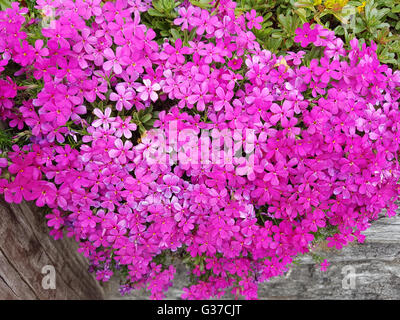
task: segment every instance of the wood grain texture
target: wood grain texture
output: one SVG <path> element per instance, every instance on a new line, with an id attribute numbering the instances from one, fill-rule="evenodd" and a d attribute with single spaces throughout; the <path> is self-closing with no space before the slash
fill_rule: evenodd
<path id="1" fill-rule="evenodd" d="M 40 209 L 26 203 L 18 205 L 9 205 L 0 196 L 0 299 L 104 299 L 103 289 L 95 279 L 93 275 L 88 272 L 88 261 L 77 250 L 77 245 L 73 239 L 55 240 L 48 235 L 49 231 L 43 213 Z M 43 289 L 42 284 L 43 279 L 42 268 L 47 265 L 54 266 L 56 274 L 56 289 Z"/>

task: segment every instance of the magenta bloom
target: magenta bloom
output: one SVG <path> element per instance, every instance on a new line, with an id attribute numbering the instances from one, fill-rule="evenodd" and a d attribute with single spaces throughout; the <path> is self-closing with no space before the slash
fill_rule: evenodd
<path id="1" fill-rule="evenodd" d="M 279 121 L 288 121 L 288 118 L 292 117 L 294 113 L 291 102 L 286 100 L 283 104 L 284 105 L 280 106 L 277 104 L 272 104 L 270 109 L 273 114 L 270 118 L 271 124 L 275 124 Z"/>
<path id="2" fill-rule="evenodd" d="M 151 80 L 147 79 L 143 79 L 143 86 L 139 86 L 136 90 L 140 93 L 140 99 L 144 101 L 148 101 L 149 97 L 153 102 L 158 99 L 158 95 L 157 95 L 156 91 L 159 91 L 161 88 L 159 84 L 157 83 L 151 83 Z"/>
<path id="3" fill-rule="evenodd" d="M 262 28 L 261 24 L 263 20 L 263 17 L 261 16 L 256 16 L 257 14 L 255 10 L 253 8 L 250 12 L 246 12 L 246 18 L 248 21 L 247 25 L 248 29 L 250 29 L 254 28 L 259 30 Z"/>
<path id="4" fill-rule="evenodd" d="M 164 184 L 159 186 L 158 191 L 161 192 L 165 193 L 166 198 L 170 198 L 174 192 L 174 194 L 177 194 L 181 190 L 179 186 L 178 185 L 179 179 L 177 176 L 173 175 L 165 175 L 163 178 L 163 180 Z"/>
<path id="5" fill-rule="evenodd" d="M 188 8 L 183 7 L 179 9 L 179 17 L 174 20 L 174 24 L 177 25 L 181 25 L 182 30 L 184 30 L 188 29 L 188 24 L 194 12 L 195 11 L 193 6 L 189 6 Z"/>
<path id="6" fill-rule="evenodd" d="M 26 66 L 34 61 L 35 51 L 32 46 L 30 46 L 28 42 L 23 40 L 21 48 L 20 46 L 16 46 L 16 54 L 14 58 L 15 61 L 23 66 Z"/>
<path id="7" fill-rule="evenodd" d="M 309 46 L 307 45 L 314 42 L 317 40 L 317 36 L 318 32 L 316 29 L 311 29 L 309 23 L 305 23 L 301 28 L 296 29 L 295 34 L 296 32 L 296 35 L 294 39 L 295 41 L 300 43 L 302 47 L 304 47 Z"/>
<path id="8" fill-rule="evenodd" d="M 206 82 L 202 82 L 200 86 L 198 85 L 195 86 L 192 91 L 193 94 L 187 97 L 188 104 L 189 103 L 193 105 L 196 104 L 197 110 L 202 111 L 206 110 L 205 109 L 206 103 L 207 103 L 211 100 L 212 96 L 212 95 L 208 93 L 208 85 Z"/>
<path id="9" fill-rule="evenodd" d="M 133 146 L 131 142 L 126 140 L 124 144 L 121 139 L 117 139 L 115 142 L 115 148 L 109 151 L 109 155 L 111 158 L 115 158 L 120 162 L 118 163 L 125 164 L 127 161 L 127 159 L 131 160 L 132 159 L 134 154 L 131 150 L 132 146 Z"/>
<path id="10" fill-rule="evenodd" d="M 120 138 L 123 136 L 129 140 L 132 136 L 132 131 L 134 131 L 137 129 L 137 125 L 135 123 L 131 122 L 131 116 L 127 117 L 123 120 L 119 117 L 113 122 L 111 126 L 116 129 L 115 134 L 116 137 Z"/>
<path id="11" fill-rule="evenodd" d="M 129 60 L 128 57 L 123 55 L 123 48 L 121 47 L 117 47 L 116 52 L 115 54 L 113 50 L 109 48 L 108 48 L 104 50 L 104 57 L 109 61 L 106 61 L 103 65 L 103 69 L 106 71 L 113 70 L 115 74 L 119 75 L 123 72 L 122 66 L 125 66 L 129 64 Z"/>
<path id="12" fill-rule="evenodd" d="M 113 92 L 110 95 L 110 100 L 112 101 L 116 101 L 116 108 L 119 112 L 120 111 L 124 108 L 129 111 L 132 107 L 132 103 L 128 100 L 133 100 L 133 95 L 132 91 L 128 91 L 125 86 L 121 85 L 117 85 L 116 88 L 117 93 Z"/>
<path id="13" fill-rule="evenodd" d="M 227 89 L 226 93 L 221 87 L 216 88 L 216 92 L 218 100 L 217 99 L 215 103 L 214 101 L 214 107 L 215 111 L 219 111 L 224 108 L 226 110 L 228 110 L 232 108 L 231 104 L 231 100 L 233 97 L 233 92 L 228 89 Z"/>
<path id="14" fill-rule="evenodd" d="M 93 113 L 99 118 L 93 122 L 92 125 L 93 127 L 97 127 L 102 126 L 106 128 L 109 128 L 110 123 L 112 123 L 113 122 L 115 118 L 111 117 L 110 118 L 111 112 L 111 108 L 107 107 L 104 112 L 104 113 L 99 109 L 98 108 L 94 109 Z"/>
<path id="15" fill-rule="evenodd" d="M 6 158 L 0 158 L 0 168 L 4 168 L 8 166 L 8 162 Z"/>
<path id="16" fill-rule="evenodd" d="M 327 268 L 330 264 L 325 258 L 323 262 L 321 262 L 320 266 L 320 270 L 324 272 L 327 271 Z"/>
<path id="17" fill-rule="evenodd" d="M 167 60 L 169 63 L 174 64 L 177 62 L 182 65 L 185 61 L 185 57 L 182 55 L 187 52 L 186 47 L 182 47 L 182 40 L 178 38 L 175 42 L 175 47 L 169 44 L 167 44 L 162 55 L 160 57 Z"/>
<path id="18" fill-rule="evenodd" d="M 56 199 L 57 189 L 52 183 L 41 181 L 32 186 L 32 199 L 29 200 L 36 200 L 36 205 L 39 207 L 44 207 L 42 206 L 47 205 L 49 206 L 53 205 Z"/>
<path id="19" fill-rule="evenodd" d="M 233 59 L 229 60 L 228 65 L 232 70 L 239 70 L 241 68 L 243 60 L 239 58 L 235 59 Z"/>
<path id="20" fill-rule="evenodd" d="M 59 210 L 55 209 L 51 214 L 46 215 L 46 217 L 49 221 L 47 223 L 48 226 L 53 228 L 57 230 L 61 228 L 64 224 L 64 219 L 63 219 Z"/>

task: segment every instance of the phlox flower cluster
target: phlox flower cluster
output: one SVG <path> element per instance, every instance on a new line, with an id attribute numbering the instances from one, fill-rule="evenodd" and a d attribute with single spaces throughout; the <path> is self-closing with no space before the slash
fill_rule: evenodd
<path id="1" fill-rule="evenodd" d="M 3 174 L 0 180 L 0 192 L 8 202 L 34 201 L 37 206 L 50 208 L 46 216 L 52 237 L 59 240 L 64 234 L 77 240 L 80 250 L 89 260 L 98 280 L 107 281 L 116 271 L 123 274 L 122 294 L 145 287 L 154 299 L 160 299 L 172 284 L 175 269 L 170 260 L 171 255 L 179 256 L 190 268 L 195 282 L 184 290 L 183 299 L 204 299 L 221 296 L 228 291 L 255 300 L 258 284 L 285 272 L 296 256 L 310 251 L 316 235 L 335 230 L 325 237 L 329 246 L 339 249 L 355 240 L 364 241 L 362 233 L 384 208 L 388 215 L 394 215 L 399 191 L 399 172 L 398 162 L 400 131 L 399 91 L 400 75 L 378 61 L 375 44 L 368 46 L 353 39 L 348 49 L 333 32 L 318 25 L 306 24 L 297 30 L 295 40 L 301 48 L 318 47 L 324 55 L 307 61 L 306 51 L 290 52 L 283 56 L 277 56 L 259 45 L 252 30 L 261 28 L 262 19 L 253 11 L 235 16 L 235 1 L 222 0 L 210 11 L 183 2 L 177 9 L 178 15 L 173 26 L 192 38 L 158 42 L 156 32 L 141 22 L 141 15 L 151 8 L 151 1 L 123 0 L 102 3 L 98 0 L 38 0 L 37 9 L 54 8 L 56 18 L 51 27 L 42 29 L 42 37 L 33 41 L 25 31 L 27 10 L 16 5 L 0 13 L 0 118 L 12 127 L 31 132 L 29 144 L 14 147 L 0 161 Z M 234 150 L 231 161 L 216 163 L 211 157 L 211 136 L 189 142 L 173 138 L 185 129 L 198 139 L 206 129 L 222 148 L 231 143 Z M 154 106 L 161 108 L 153 127 L 137 140 L 139 121 L 133 116 Z M 38 85 L 38 96 L 21 99 L 27 87 L 16 85 L 21 76 Z M 20 68 L 16 75 L 6 74 L 7 68 L 16 63 Z M 251 136 L 232 134 L 242 130 L 251 130 Z M 325 270 L 329 263 L 325 261 L 320 265 Z"/>

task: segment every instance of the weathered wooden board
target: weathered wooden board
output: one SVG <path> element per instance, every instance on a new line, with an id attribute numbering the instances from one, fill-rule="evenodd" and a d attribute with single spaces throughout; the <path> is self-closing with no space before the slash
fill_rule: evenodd
<path id="1" fill-rule="evenodd" d="M 77 246 L 73 239 L 55 240 L 48 235 L 49 231 L 46 225 L 44 214 L 40 209 L 25 203 L 18 205 L 9 205 L 0 196 L 0 299 L 103 299 L 103 289 L 95 279 L 93 275 L 88 272 L 88 261 L 77 250 Z M 42 274 L 43 266 L 54 266 L 56 289 L 45 289 L 42 285 L 42 280 L 47 274 Z"/>

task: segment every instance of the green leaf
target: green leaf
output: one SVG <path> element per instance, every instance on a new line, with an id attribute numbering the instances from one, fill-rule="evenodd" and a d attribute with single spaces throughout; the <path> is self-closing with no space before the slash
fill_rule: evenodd
<path id="1" fill-rule="evenodd" d="M 294 11 L 299 17 L 303 23 L 304 23 L 308 22 L 307 13 L 307 12 L 304 8 L 300 8 L 296 10 L 294 10 Z"/>
<path id="2" fill-rule="evenodd" d="M 400 5 L 397 5 L 397 6 L 391 9 L 391 13 L 400 13 Z"/>
<path id="3" fill-rule="evenodd" d="M 153 115 L 149 113 L 145 115 L 144 115 L 142 119 L 141 117 L 141 122 L 144 123 L 149 122 L 147 121 L 151 120 L 152 116 Z"/>
<path id="4" fill-rule="evenodd" d="M 347 31 L 346 29 L 341 26 L 343 25 L 339 25 L 334 29 L 335 35 L 343 35 L 348 32 Z"/>
<path id="5" fill-rule="evenodd" d="M 159 0 L 153 0 L 152 2 L 153 6 L 157 11 L 162 12 L 163 10 L 163 5 L 161 1 Z"/>
<path id="6" fill-rule="evenodd" d="M 348 24 L 348 19 L 345 17 L 340 13 L 339 13 L 332 11 L 331 13 L 343 24 Z"/>
<path id="7" fill-rule="evenodd" d="M 197 28 L 193 28 L 189 34 L 188 39 L 188 41 L 192 41 L 194 38 L 195 37 Z"/>
<path id="8" fill-rule="evenodd" d="M 182 38 L 182 35 L 181 34 L 177 29 L 171 28 L 170 31 L 171 34 L 174 40 L 174 41 L 178 39 L 179 38 L 183 39 Z"/>
<path id="9" fill-rule="evenodd" d="M 168 10 L 166 11 L 170 11 L 175 8 L 175 1 L 173 0 L 164 0 L 164 8 Z"/>
<path id="10" fill-rule="evenodd" d="M 298 0 L 294 5 L 295 8 L 306 8 L 314 12 L 316 11 L 314 5 L 314 0 Z"/>
<path id="11" fill-rule="evenodd" d="M 161 36 L 164 37 L 168 37 L 170 36 L 170 32 L 167 30 L 164 30 L 160 31 Z M 160 41 L 159 45 L 160 44 L 164 41 Z"/>
<path id="12" fill-rule="evenodd" d="M 3 11 L 4 10 L 11 7 L 11 1 L 9 0 L 0 0 L 0 7 Z"/>
<path id="13" fill-rule="evenodd" d="M 203 9 L 212 8 L 213 6 L 214 5 L 210 4 L 211 0 L 201 0 L 197 1 L 193 0 L 190 0 L 190 2 L 192 5 L 197 6 Z"/>
<path id="14" fill-rule="evenodd" d="M 146 131 L 145 127 L 141 124 L 139 124 L 138 127 L 140 136 L 142 136 Z"/>
<path id="15" fill-rule="evenodd" d="M 154 117 L 153 119 L 151 119 L 145 123 L 145 127 L 146 129 L 150 129 L 154 127 L 154 124 L 156 120 Z"/>
<path id="16" fill-rule="evenodd" d="M 166 15 L 152 8 L 151 8 L 147 11 L 150 16 L 163 17 Z"/>
<path id="17" fill-rule="evenodd" d="M 294 42 L 293 39 L 290 38 L 286 40 L 285 44 L 287 49 L 289 49 L 292 45 L 293 47 Z"/>
<path id="18" fill-rule="evenodd" d="M 8 150 L 11 149 L 13 143 L 12 136 L 9 132 L 9 130 L 4 130 L 0 129 L 0 151 L 3 152 Z"/>
<path id="19" fill-rule="evenodd" d="M 267 49 L 273 52 L 277 52 L 279 47 L 281 46 L 282 40 L 282 36 L 280 36 L 277 34 L 272 34 L 272 36 L 268 38 L 265 44 L 266 49 Z"/>

